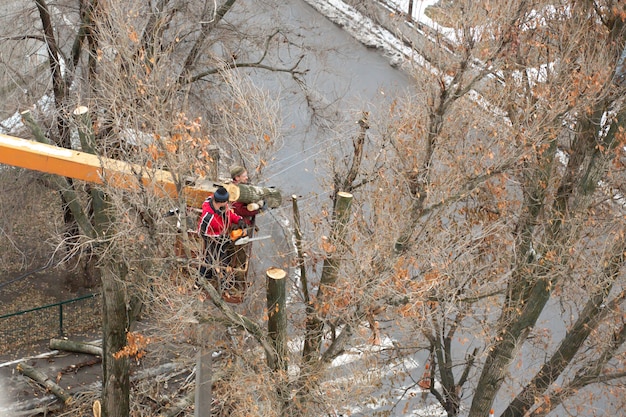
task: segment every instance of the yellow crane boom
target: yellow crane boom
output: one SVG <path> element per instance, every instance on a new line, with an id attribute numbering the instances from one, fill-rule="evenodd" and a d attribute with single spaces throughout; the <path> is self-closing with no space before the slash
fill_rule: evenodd
<path id="1" fill-rule="evenodd" d="M 159 170 L 147 170 L 142 166 L 91 154 L 6 135 L 0 133 L 0 163 L 90 182 L 125 189 L 137 189 L 140 182 L 146 187 L 152 189 L 157 195 L 175 198 L 179 195 L 173 175 L 169 171 Z M 201 207 L 202 203 L 216 188 L 212 181 L 205 179 L 197 179 L 193 185 L 183 186 L 182 193 L 186 198 L 188 207 Z"/>

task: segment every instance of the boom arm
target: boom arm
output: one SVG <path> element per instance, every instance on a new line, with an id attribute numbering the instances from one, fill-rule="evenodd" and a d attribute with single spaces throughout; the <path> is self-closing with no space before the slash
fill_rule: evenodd
<path id="1" fill-rule="evenodd" d="M 0 134 L 0 163 L 9 165 L 72 178 L 94 183 L 132 190 L 139 188 L 139 180 L 146 187 L 154 191 L 156 195 L 176 198 L 178 194 L 174 178 L 169 171 L 159 170 L 147 170 L 142 166 L 73 150 Z M 192 186 L 184 186 L 182 192 L 187 200 L 187 205 L 193 207 L 200 207 L 207 196 L 213 193 L 216 187 L 210 180 L 200 179 Z"/>

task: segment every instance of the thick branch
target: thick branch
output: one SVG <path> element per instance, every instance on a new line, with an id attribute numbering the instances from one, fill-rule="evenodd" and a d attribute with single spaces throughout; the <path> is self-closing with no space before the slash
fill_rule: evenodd
<path id="1" fill-rule="evenodd" d="M 215 13 L 214 17 L 211 21 L 205 22 L 201 22 L 202 28 L 183 65 L 181 73 L 179 77 L 179 81 L 182 85 L 193 67 L 203 47 L 205 41 L 208 37 L 209 33 L 213 30 L 226 14 L 232 7 L 237 0 L 227 0 Z"/>
<path id="2" fill-rule="evenodd" d="M 296 195 L 292 195 L 292 204 L 294 219 L 294 227 L 295 243 L 297 255 L 296 256 L 300 279 L 302 294 L 303 292 L 303 300 L 308 309 L 312 308 L 310 301 L 310 297 L 308 287 L 307 273 L 304 258 L 302 246 L 302 233 L 299 209 Z M 312 314 L 312 311 L 307 311 L 308 314 Z"/>
<path id="3" fill-rule="evenodd" d="M 29 377 L 43 386 L 52 393 L 64 403 L 69 403 L 72 398 L 65 390 L 51 380 L 46 375 L 27 364 L 22 362 L 17 365 L 18 371 Z"/>
<path id="4" fill-rule="evenodd" d="M 68 148 L 70 147 L 68 129 L 67 124 L 63 116 L 63 106 L 66 96 L 66 91 L 61 69 L 61 54 L 57 44 L 49 11 L 45 0 L 35 0 L 44 32 L 44 37 L 48 53 L 48 58 L 52 79 L 53 90 L 56 108 L 59 113 L 57 117 L 57 126 L 60 139 L 58 145 Z"/>
<path id="5" fill-rule="evenodd" d="M 259 343 L 265 352 L 269 366 L 273 369 L 276 367 L 278 358 L 270 340 L 265 335 L 261 327 L 250 319 L 236 312 L 227 305 L 215 288 L 203 279 L 202 287 L 208 294 L 214 305 L 224 314 L 231 324 L 244 330 L 253 336 Z M 200 322 L 206 322 L 210 321 L 210 317 L 201 317 Z"/>
<path id="6" fill-rule="evenodd" d="M 616 353 L 626 341 L 626 325 L 623 323 L 621 329 L 614 333 L 607 347 L 596 361 L 582 367 L 569 384 L 557 392 L 553 392 L 549 397 L 549 402 L 539 407 L 528 416 L 531 417 L 540 417 L 548 414 L 563 402 L 566 398 L 577 393 L 583 388 L 591 384 L 605 382 L 625 377 L 626 372 L 621 371 L 610 373 L 604 373 L 604 368 L 609 361 L 614 357 Z"/>
<path id="7" fill-rule="evenodd" d="M 189 78 L 189 83 L 195 82 L 209 75 L 214 75 L 221 72 L 225 70 L 229 70 L 241 68 L 253 68 L 262 69 L 275 72 L 297 73 L 296 69 L 304 56 L 301 56 L 298 60 L 293 66 L 286 68 L 280 68 L 272 66 L 261 64 L 261 60 L 254 62 L 229 63 L 219 68 L 213 68 L 199 73 Z"/>
<path id="8" fill-rule="evenodd" d="M 536 399 L 557 379 L 570 363 L 589 336 L 597 327 L 610 310 L 606 308 L 605 303 L 615 281 L 619 277 L 620 269 L 624 262 L 624 253 L 626 241 L 623 237 L 614 246 L 612 251 L 613 257 L 607 264 L 600 289 L 591 296 L 575 323 L 563 339 L 549 361 L 544 364 L 540 370 L 502 414 L 502 417 L 521 417 L 532 407 Z"/>
<path id="9" fill-rule="evenodd" d="M 352 161 L 347 173 L 342 181 L 336 173 L 335 175 L 335 188 L 333 198 L 333 202 L 336 203 L 336 193 L 339 191 L 344 191 L 350 193 L 354 192 L 355 185 L 355 181 L 359 173 L 363 157 L 364 145 L 367 131 L 369 128 L 369 120 L 368 122 L 369 112 L 363 112 L 363 116 L 358 122 L 360 129 L 356 139 L 353 142 L 353 146 L 354 150 L 352 156 Z"/>

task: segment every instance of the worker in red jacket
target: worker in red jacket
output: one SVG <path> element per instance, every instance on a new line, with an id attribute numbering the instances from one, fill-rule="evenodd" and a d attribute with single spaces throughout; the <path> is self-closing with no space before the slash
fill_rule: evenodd
<path id="1" fill-rule="evenodd" d="M 248 228 L 248 234 L 251 235 L 254 230 L 255 222 L 255 217 L 261 210 L 264 204 L 263 199 L 254 203 L 245 203 L 238 201 L 233 202 L 233 211 L 244 219 Z M 230 170 L 231 178 L 233 184 L 248 184 L 249 180 L 247 170 L 241 166 L 233 166 Z"/>
<path id="2" fill-rule="evenodd" d="M 228 266 L 234 249 L 233 244 L 229 234 L 232 229 L 240 228 L 241 229 L 245 227 L 245 222 L 243 218 L 233 212 L 229 205 L 229 192 L 223 187 L 219 187 L 212 196 L 206 199 L 202 205 L 202 213 L 199 220 L 198 231 L 204 242 L 204 263 L 200 269 L 200 274 L 210 280 L 213 276 L 213 267 L 218 266 Z"/>

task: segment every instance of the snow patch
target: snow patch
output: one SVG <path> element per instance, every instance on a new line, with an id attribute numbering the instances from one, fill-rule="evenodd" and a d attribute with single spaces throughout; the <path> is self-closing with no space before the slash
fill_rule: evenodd
<path id="1" fill-rule="evenodd" d="M 389 31 L 379 26 L 352 7 L 338 0 L 306 0 L 306 2 L 330 20 L 341 27 L 352 36 L 366 46 L 383 50 L 388 54 L 393 65 L 399 65 L 407 59 L 405 57 L 414 55 L 412 49 L 406 46 Z"/>
<path id="2" fill-rule="evenodd" d="M 21 113 L 17 112 L 11 116 L 5 119 L 0 122 L 0 133 L 9 134 L 15 131 L 24 127 Z M 43 95 L 33 107 L 33 108 L 38 110 L 45 114 L 49 112 L 54 106 L 54 102 L 52 96 L 48 95 Z"/>
<path id="3" fill-rule="evenodd" d="M 9 406 L 9 402 L 7 397 L 6 399 L 6 394 L 7 390 L 4 386 L 4 385 L 1 380 L 0 383 L 0 415 L 4 417 L 11 417 L 14 415 L 11 411 L 12 407 Z"/>

